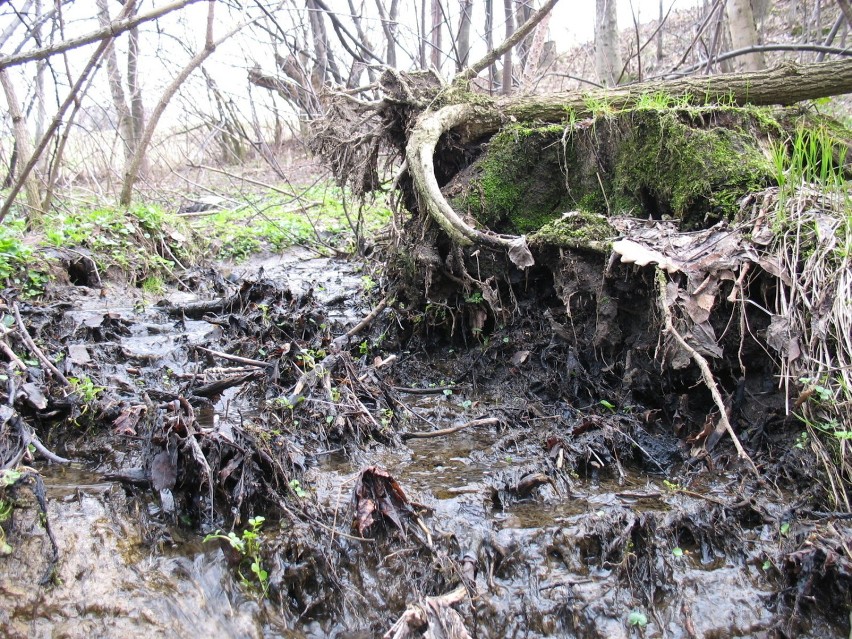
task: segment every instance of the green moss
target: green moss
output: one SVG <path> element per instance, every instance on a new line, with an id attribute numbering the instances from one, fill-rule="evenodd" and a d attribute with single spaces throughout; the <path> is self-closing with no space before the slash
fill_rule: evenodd
<path id="1" fill-rule="evenodd" d="M 618 235 L 617 231 L 609 224 L 605 216 L 598 214 L 578 211 L 565 214 L 560 218 L 546 224 L 530 236 L 529 241 L 532 246 L 546 245 L 564 248 L 586 249 L 600 251 L 607 251 L 610 247 L 612 239 Z"/>
<path id="2" fill-rule="evenodd" d="M 774 173 L 768 141 L 783 131 L 770 110 L 756 108 L 693 106 L 655 94 L 631 109 L 581 121 L 571 118 L 567 131 L 563 125 L 510 125 L 494 136 L 484 154 L 447 193 L 454 208 L 473 215 L 480 223 L 499 231 L 529 234 L 561 216 L 564 211 L 575 210 L 605 214 L 627 214 L 656 217 L 671 216 L 680 219 L 688 229 L 735 215 L 740 198 L 773 182 Z"/>
<path id="3" fill-rule="evenodd" d="M 682 219 L 687 227 L 698 227 L 707 219 L 731 218 L 736 212 L 738 200 L 746 194 L 760 189 L 771 182 L 773 171 L 770 159 L 759 143 L 759 125 L 747 110 L 731 108 L 721 110 L 701 108 L 689 110 L 633 111 L 627 124 L 630 129 L 624 136 L 614 164 L 611 190 L 623 194 L 634 193 L 645 208 L 656 207 L 652 214 L 667 215 Z"/>
<path id="4" fill-rule="evenodd" d="M 526 233 L 539 228 L 566 209 L 568 200 L 562 176 L 559 149 L 564 127 L 560 125 L 526 126 L 512 125 L 505 128 L 493 137 L 481 162 L 477 163 L 467 185 L 459 196 L 450 200 L 456 209 L 471 213 L 486 226 L 507 228 L 517 233 Z"/>

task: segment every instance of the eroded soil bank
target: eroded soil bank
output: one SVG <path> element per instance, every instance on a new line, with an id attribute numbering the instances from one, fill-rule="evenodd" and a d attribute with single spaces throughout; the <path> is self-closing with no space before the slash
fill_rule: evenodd
<path id="1" fill-rule="evenodd" d="M 0 559 L 0 622 L 9 637 L 186 636 L 327 637 L 419 636 L 427 624 L 434 637 L 788 637 L 846 636 L 849 632 L 849 519 L 831 510 L 819 467 L 807 448 L 793 447 L 800 426 L 786 417 L 769 359 L 746 342 L 749 375 L 737 381 L 732 361 L 717 367 L 731 393 L 737 431 L 760 472 L 755 476 L 726 440 L 705 431 L 712 404 L 695 371 L 658 360 L 659 323 L 653 278 L 590 252 L 552 258 L 559 268 L 533 270 L 487 300 L 473 288 L 463 304 L 440 302 L 441 277 L 428 281 L 430 305 L 421 307 L 410 290 L 384 299 L 385 275 L 374 267 L 295 253 L 224 272 L 211 269 L 183 278 L 197 293 L 145 301 L 134 290 L 59 286 L 48 304 L 32 307 L 6 298 L 7 314 L 17 304 L 30 335 L 71 381 L 67 388 L 41 371 L 40 383 L 25 388 L 20 374 L 7 374 L 2 449 L 5 461 L 20 453 L 30 424 L 47 448 L 74 461 L 69 467 L 36 461 L 4 490 L 13 510 L 3 526 L 12 553 Z M 256 516 L 262 516 L 256 553 L 219 539 L 201 543 L 207 533 L 233 530 L 241 540 Z M 497 300 L 509 311 L 502 319 L 489 309 Z M 739 337 L 714 324 L 725 340 Z"/>

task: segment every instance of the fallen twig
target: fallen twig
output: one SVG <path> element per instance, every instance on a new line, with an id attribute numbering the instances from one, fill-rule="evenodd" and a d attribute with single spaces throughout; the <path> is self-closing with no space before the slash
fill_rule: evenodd
<path id="1" fill-rule="evenodd" d="M 422 395 L 442 394 L 447 390 L 453 391 L 455 387 L 447 386 L 438 386 L 440 387 L 420 388 L 398 387 L 393 387 L 393 390 L 399 393 Z"/>
<path id="2" fill-rule="evenodd" d="M 657 272 L 660 308 L 663 314 L 665 331 L 671 335 L 682 349 L 687 352 L 700 369 L 704 383 L 708 388 L 714 401 L 720 412 L 720 420 L 732 440 L 739 457 L 749 463 L 755 475 L 759 477 L 759 471 L 751 458 L 742 446 L 728 418 L 726 407 L 706 358 L 693 348 L 674 327 L 671 313 L 667 305 L 666 294 L 666 278 L 664 270 L 658 267 Z"/>
<path id="3" fill-rule="evenodd" d="M 28 332 L 20 314 L 19 308 L 17 303 L 12 303 L 12 309 L 23 340 L 30 350 L 64 387 L 68 388 L 72 385 L 44 354 L 38 347 Z"/>
<path id="4" fill-rule="evenodd" d="M 348 331 L 345 335 L 346 338 L 350 338 L 355 336 L 372 323 L 372 322 L 387 305 L 388 301 L 388 297 L 386 296 L 379 302 L 375 308 L 354 327 Z"/>
<path id="5" fill-rule="evenodd" d="M 423 439 L 439 437 L 449 435 L 462 430 L 473 426 L 477 426 L 498 424 L 501 421 L 497 418 L 493 417 L 473 420 L 463 424 L 435 431 L 402 433 L 400 437 L 404 440 L 411 439 Z"/>
<path id="6" fill-rule="evenodd" d="M 251 366 L 263 368 L 271 366 L 269 362 L 247 358 L 215 350 L 200 346 L 196 346 L 197 349 L 219 358 Z"/>
<path id="7" fill-rule="evenodd" d="M 23 362 L 5 341 L 0 341 L 0 348 L 3 352 L 9 359 L 11 364 L 17 366 L 20 370 L 24 371 L 28 370 L 26 366 Z"/>

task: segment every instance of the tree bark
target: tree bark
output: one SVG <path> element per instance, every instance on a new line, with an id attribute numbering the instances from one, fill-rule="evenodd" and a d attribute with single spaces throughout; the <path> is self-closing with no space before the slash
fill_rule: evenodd
<path id="1" fill-rule="evenodd" d="M 512 90 L 512 52 L 509 48 L 504 55 L 503 60 L 502 83 L 502 94 L 506 96 L 510 95 Z M 512 0 L 504 0 L 505 32 L 505 39 L 509 40 L 512 36 L 514 32 L 514 14 L 512 8 Z"/>
<path id="2" fill-rule="evenodd" d="M 390 6 L 386 14 L 382 0 L 375 0 L 377 9 L 379 13 L 382 26 L 386 41 L 386 50 L 385 61 L 388 66 L 395 69 L 397 64 L 396 49 L 396 34 L 398 26 L 397 20 L 399 0 L 391 0 Z"/>
<path id="3" fill-rule="evenodd" d="M 441 0 L 432 0 L 431 9 L 431 30 L 430 34 L 431 38 L 431 62 L 434 69 L 440 73 L 442 52 L 442 17 Z"/>
<path id="4" fill-rule="evenodd" d="M 121 74 L 119 68 L 114 43 L 110 43 L 105 53 L 108 85 L 116 114 L 119 134 L 122 144 L 122 150 L 125 162 L 129 161 L 132 157 L 134 140 L 133 125 L 130 112 L 123 87 Z M 98 20 L 101 27 L 106 27 L 111 23 L 107 0 L 97 0 Z"/>
<path id="5" fill-rule="evenodd" d="M 458 56 L 457 65 L 457 72 L 462 70 L 469 64 L 470 44 L 470 35 L 472 18 L 473 0 L 460 0 L 460 13 L 458 34 L 456 39 Z"/>
<path id="6" fill-rule="evenodd" d="M 614 89 L 593 91 L 580 94 L 575 92 L 523 97 L 499 101 L 493 113 L 528 121 L 536 119 L 549 122 L 563 121 L 570 108 L 578 118 L 592 115 L 586 103 L 601 99 L 615 109 L 630 108 L 640 96 L 651 93 L 663 92 L 674 97 L 692 96 L 697 103 L 749 104 L 761 106 L 770 105 L 789 105 L 805 100 L 852 93 L 852 65 L 847 59 L 829 62 L 802 64 L 787 63 L 767 70 L 701 77 L 692 77 L 666 81 L 650 81 Z"/>
<path id="7" fill-rule="evenodd" d="M 732 46 L 735 50 L 756 46 L 759 42 L 750 0 L 727 0 L 726 11 L 728 17 Z M 757 71 L 766 68 L 765 60 L 762 52 L 757 52 L 741 57 L 744 71 Z"/>
<path id="8" fill-rule="evenodd" d="M 596 72 L 599 82 L 604 86 L 614 86 L 619 83 L 621 71 L 623 67 L 620 52 L 616 5 L 615 0 L 596 0 L 595 35 L 595 60 Z"/>
<path id="9" fill-rule="evenodd" d="M 143 99 L 138 77 L 139 45 L 139 28 L 134 28 L 129 31 L 127 62 L 127 76 L 128 90 L 130 94 L 130 108 L 132 128 L 132 147 L 135 153 L 141 143 L 142 136 L 145 128 L 145 119 Z M 147 154 L 143 159 L 140 169 L 140 175 L 147 174 Z"/>
<path id="10" fill-rule="evenodd" d="M 26 124 L 26 121 L 21 110 L 14 87 L 5 69 L 0 69 L 0 82 L 6 98 L 8 112 L 12 120 L 13 132 L 17 153 L 17 161 L 19 166 L 25 166 L 32 160 L 33 150 Z M 23 179 L 27 205 L 32 215 L 38 216 L 42 213 L 38 182 L 35 175 L 31 172 L 27 174 L 22 171 L 18 179 Z"/>
<path id="11" fill-rule="evenodd" d="M 535 30 L 530 47 L 525 59 L 523 79 L 521 83 L 522 91 L 530 91 L 535 84 L 541 62 L 542 54 L 551 14 L 548 13 L 542 20 Z"/>
<path id="12" fill-rule="evenodd" d="M 493 12 L 493 0 L 485 0 L 485 30 L 486 54 L 490 54 L 493 50 L 494 13 Z M 488 85 L 489 93 L 493 93 L 497 83 L 497 75 L 496 64 L 492 62 L 488 67 Z"/>

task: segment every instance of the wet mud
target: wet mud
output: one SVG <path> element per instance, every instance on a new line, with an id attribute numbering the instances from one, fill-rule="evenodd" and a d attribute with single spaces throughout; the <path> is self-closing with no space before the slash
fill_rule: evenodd
<path id="1" fill-rule="evenodd" d="M 749 379 L 738 425 L 761 472 L 755 477 L 724 440 L 705 455 L 687 440 L 702 430 L 707 401 L 692 379 L 652 368 L 654 335 L 634 339 L 634 365 L 617 372 L 610 367 L 617 356 L 593 332 L 584 337 L 579 305 L 572 319 L 541 312 L 554 290 L 575 285 L 577 305 L 586 293 L 578 282 L 518 282 L 517 291 L 540 290 L 519 300 L 513 321 L 484 325 L 475 300 L 459 311 L 434 307 L 421 311 L 381 296 L 386 277 L 375 266 L 293 253 L 229 269 L 199 271 L 184 278 L 195 294 L 172 292 L 158 300 L 118 286 L 101 292 L 81 286 L 58 287 L 46 306 L 19 305 L 30 332 L 72 383 L 65 388 L 43 375 L 44 403 L 25 400 L 14 382 L 6 390 L 17 416 L 4 415 L 3 452 L 7 459 L 21 448 L 14 420 L 24 420 L 48 449 L 74 462 L 65 466 L 22 457 L 32 469 L 3 489 L 13 511 L 2 525 L 12 553 L 0 559 L 0 624 L 8 637 L 157 637 L 161 636 L 326 637 L 424 636 L 447 637 L 829 637 L 849 634 L 850 520 L 827 505 L 806 452 L 784 444 L 796 426 L 781 418 L 770 379 Z M 244 554 L 211 533 L 246 530 L 261 515 L 258 562 L 268 577 L 260 580 Z M 605 319 L 624 341 L 650 331 L 644 309 L 629 321 L 614 312 Z M 642 293 L 622 282 L 624 297 Z M 635 390 L 622 394 L 614 378 Z"/>

